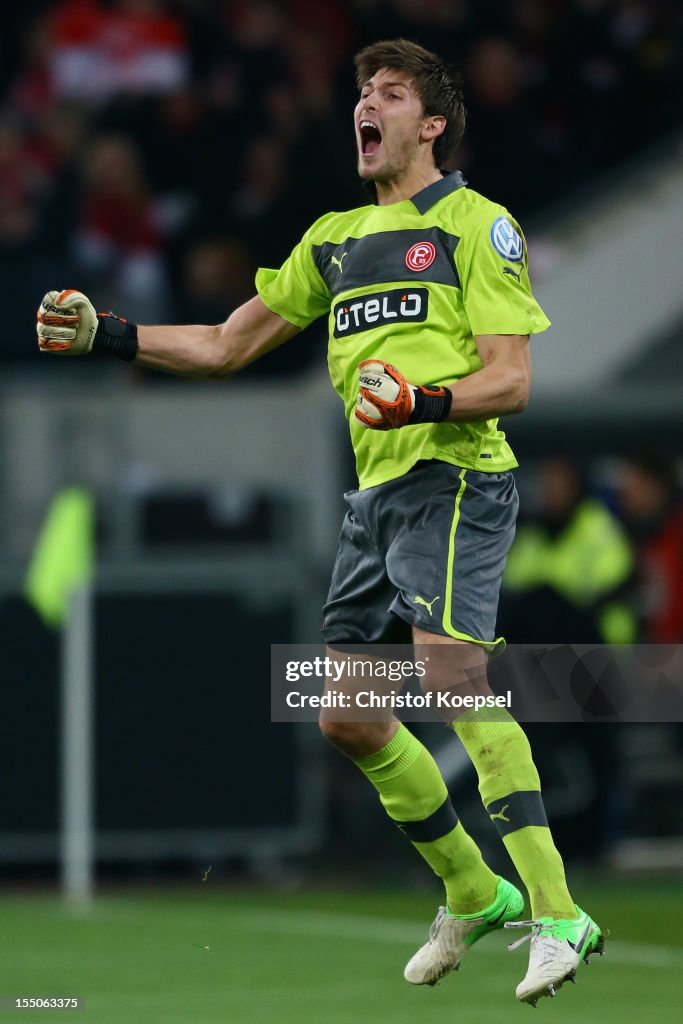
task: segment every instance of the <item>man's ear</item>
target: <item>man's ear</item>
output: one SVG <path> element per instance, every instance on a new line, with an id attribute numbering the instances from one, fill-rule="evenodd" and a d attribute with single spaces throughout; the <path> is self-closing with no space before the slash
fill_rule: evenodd
<path id="1" fill-rule="evenodd" d="M 442 134 L 446 127 L 447 119 L 442 115 L 435 115 L 427 118 L 420 132 L 420 137 L 422 141 L 427 142 L 432 141 Z"/>

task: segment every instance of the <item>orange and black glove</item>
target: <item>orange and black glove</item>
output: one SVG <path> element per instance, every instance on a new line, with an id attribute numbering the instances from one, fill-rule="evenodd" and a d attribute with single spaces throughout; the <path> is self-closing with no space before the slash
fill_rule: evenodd
<path id="1" fill-rule="evenodd" d="M 355 416 L 364 426 L 378 430 L 387 430 L 420 423 L 441 422 L 447 418 L 451 407 L 452 395 L 450 389 L 437 385 L 413 385 L 392 365 L 379 360 L 365 360 L 359 364 L 359 391 Z"/>

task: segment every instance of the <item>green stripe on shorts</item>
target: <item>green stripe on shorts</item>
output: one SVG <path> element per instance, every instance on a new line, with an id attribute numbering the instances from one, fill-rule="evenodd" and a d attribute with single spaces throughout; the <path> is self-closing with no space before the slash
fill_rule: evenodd
<path id="1" fill-rule="evenodd" d="M 506 642 L 502 637 L 492 641 L 484 641 L 475 638 L 454 628 L 450 616 L 452 598 L 453 580 L 456 551 L 456 532 L 460 517 L 461 502 L 466 489 L 466 471 L 464 467 L 459 474 L 460 484 L 455 499 L 453 517 L 449 535 L 448 558 L 446 582 L 446 590 L 442 620 L 442 625 L 446 634 L 460 640 L 477 644 L 490 653 L 497 650 L 501 653 L 504 648 Z"/>

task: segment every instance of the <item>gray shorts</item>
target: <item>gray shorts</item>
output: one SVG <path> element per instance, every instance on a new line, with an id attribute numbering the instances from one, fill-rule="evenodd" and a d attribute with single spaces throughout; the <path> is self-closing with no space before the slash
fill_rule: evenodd
<path id="1" fill-rule="evenodd" d="M 518 497 L 512 472 L 484 473 L 437 461 L 419 462 L 404 476 L 366 490 L 348 492 L 345 497 L 348 508 L 342 527 L 339 547 L 323 617 L 322 635 L 327 643 L 410 643 L 410 626 L 477 643 L 491 650 L 505 642 L 494 637 L 500 585 L 506 557 L 514 536 Z"/>

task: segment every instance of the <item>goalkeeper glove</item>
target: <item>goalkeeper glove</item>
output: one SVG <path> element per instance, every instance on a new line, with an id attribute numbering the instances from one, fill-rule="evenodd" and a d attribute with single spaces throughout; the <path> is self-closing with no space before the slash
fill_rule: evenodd
<path id="1" fill-rule="evenodd" d="M 446 419 L 451 408 L 452 394 L 449 389 L 439 385 L 418 386 L 410 384 L 404 376 L 392 365 L 378 360 L 365 360 L 359 364 L 359 391 L 355 416 L 363 425 L 372 429 L 387 430 L 419 423 L 440 422 Z"/>
<path id="2" fill-rule="evenodd" d="M 91 302 L 83 293 L 73 289 L 54 290 L 46 293 L 37 311 L 37 334 L 40 351 L 69 355 L 83 355 L 92 351 L 110 354 L 127 361 L 134 360 L 138 350 L 137 326 L 111 313 L 97 314 Z"/>

